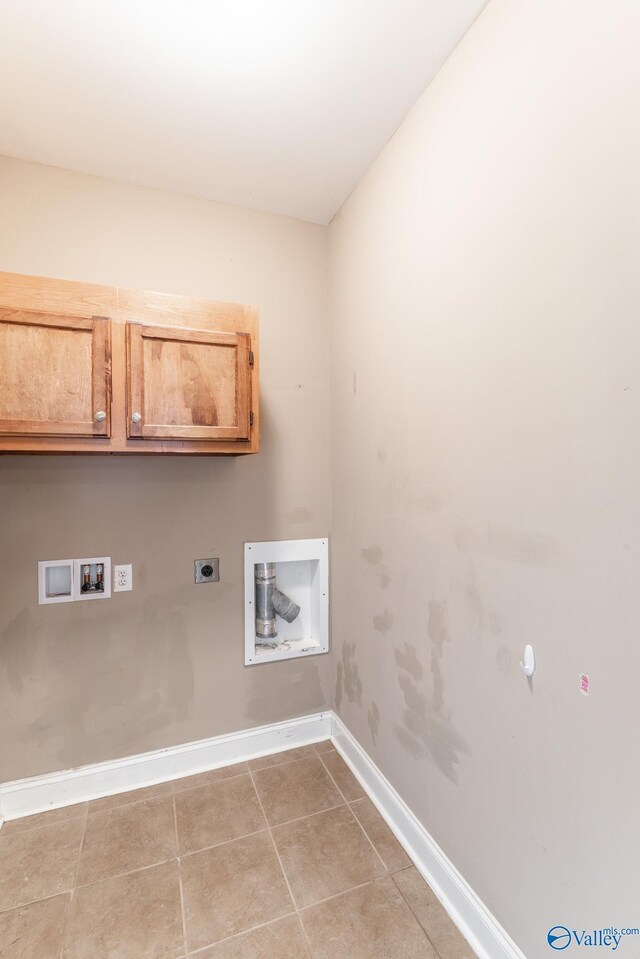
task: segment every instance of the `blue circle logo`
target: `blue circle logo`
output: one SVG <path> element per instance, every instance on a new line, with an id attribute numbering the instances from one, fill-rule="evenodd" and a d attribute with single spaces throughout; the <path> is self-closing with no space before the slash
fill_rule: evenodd
<path id="1" fill-rule="evenodd" d="M 559 951 L 567 948 L 571 943 L 571 933 L 565 926 L 555 926 L 548 932 L 547 939 L 549 945 L 554 949 Z"/>

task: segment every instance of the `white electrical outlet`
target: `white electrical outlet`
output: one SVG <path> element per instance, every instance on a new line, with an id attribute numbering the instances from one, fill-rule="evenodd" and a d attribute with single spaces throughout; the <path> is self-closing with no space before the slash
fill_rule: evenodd
<path id="1" fill-rule="evenodd" d="M 128 591 L 132 590 L 132 564 L 114 565 L 114 577 L 113 584 L 114 592 Z"/>

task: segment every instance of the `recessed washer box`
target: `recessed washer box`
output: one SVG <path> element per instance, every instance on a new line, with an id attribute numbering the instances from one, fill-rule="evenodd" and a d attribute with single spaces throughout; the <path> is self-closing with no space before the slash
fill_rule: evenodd
<path id="1" fill-rule="evenodd" d="M 74 559 L 74 600 L 83 601 L 97 599 L 106 599 L 111 597 L 111 557 L 93 557 L 93 558 Z"/>
<path id="2" fill-rule="evenodd" d="M 314 539 L 245 543 L 244 553 L 245 603 L 245 666 L 326 653 L 329 646 L 329 592 L 328 537 Z M 298 615 L 291 623 L 276 615 L 277 636 L 267 639 L 258 636 L 256 626 L 256 566 L 263 571 L 265 563 L 275 566 L 275 587 L 301 608 Z"/>

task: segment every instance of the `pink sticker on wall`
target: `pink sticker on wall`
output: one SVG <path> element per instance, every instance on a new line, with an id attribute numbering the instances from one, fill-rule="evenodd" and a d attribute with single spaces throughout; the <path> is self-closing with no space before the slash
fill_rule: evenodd
<path id="1" fill-rule="evenodd" d="M 590 685 L 590 681 L 589 677 L 585 674 L 580 674 L 580 692 L 585 696 L 589 695 Z"/>

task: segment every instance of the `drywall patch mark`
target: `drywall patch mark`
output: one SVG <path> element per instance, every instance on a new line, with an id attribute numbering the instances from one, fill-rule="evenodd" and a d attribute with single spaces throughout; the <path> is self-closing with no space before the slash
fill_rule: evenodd
<path id="1" fill-rule="evenodd" d="M 487 608 L 481 594 L 472 582 L 466 588 L 466 597 L 477 618 L 478 624 L 481 630 L 486 630 L 497 636 L 501 631 L 501 621 L 496 611 L 490 608 Z"/>
<path id="2" fill-rule="evenodd" d="M 465 554 L 469 546 L 470 538 L 467 530 L 463 527 L 460 527 L 453 530 L 453 540 L 459 552 Z"/>
<path id="3" fill-rule="evenodd" d="M 285 514 L 285 519 L 290 523 L 297 524 L 309 521 L 313 518 L 313 514 L 305 507 L 299 507 Z"/>
<path id="4" fill-rule="evenodd" d="M 526 565 L 545 566 L 552 563 L 558 552 L 557 541 L 552 538 L 517 530 L 513 530 L 494 526 L 490 526 L 487 531 L 486 540 L 487 547 L 492 554 L 501 559 Z"/>
<path id="5" fill-rule="evenodd" d="M 525 531 L 490 525 L 484 533 L 460 527 L 453 532 L 453 539 L 460 553 L 488 553 L 503 561 L 531 566 L 548 566 L 557 561 L 559 549 L 557 540 L 551 537 Z"/>
<path id="6" fill-rule="evenodd" d="M 454 727 L 444 702 L 444 680 L 441 662 L 445 643 L 450 642 L 447 618 L 447 608 L 445 600 L 432 600 L 429 605 L 428 634 L 431 644 L 430 662 L 431 690 L 427 689 L 427 678 L 415 646 L 405 643 L 403 649 L 396 647 L 394 651 L 396 663 L 399 668 L 398 681 L 404 700 L 401 718 L 394 726 L 397 739 L 406 753 L 417 761 L 428 755 L 442 773 L 454 784 L 458 781 L 457 770 L 461 754 L 469 752 L 467 744 Z"/>
<path id="7" fill-rule="evenodd" d="M 395 727 L 396 735 L 405 752 L 417 760 L 423 758 L 424 754 L 424 749 L 421 743 L 411 732 L 400 725 L 396 723 Z"/>
<path id="8" fill-rule="evenodd" d="M 368 564 L 372 566 L 377 566 L 382 562 L 383 556 L 383 551 L 379 546 L 375 545 L 370 547 L 361 549 L 361 555 Z"/>
<path id="9" fill-rule="evenodd" d="M 373 625 L 375 630 L 383 634 L 388 632 L 392 627 L 394 619 L 392 612 L 391 614 L 385 607 L 384 613 L 374 616 L 373 621 Z"/>
<path id="10" fill-rule="evenodd" d="M 443 502 L 442 497 L 438 494 L 431 492 L 415 491 L 417 492 L 407 492 L 403 497 L 403 502 L 406 510 L 410 513 L 418 513 L 427 514 L 437 512 L 441 507 Z"/>
<path id="11" fill-rule="evenodd" d="M 127 633 L 131 625 L 131 614 L 116 612 L 97 642 L 88 607 L 73 608 L 38 638 L 38 657 L 31 648 L 32 663 L 29 681 L 34 692 L 34 706 L 27 705 L 21 717 L 19 737 L 32 761 L 42 762 L 35 751 L 45 756 L 50 769 L 59 769 L 156 748 L 178 741 L 181 724 L 193 716 L 194 672 L 187 625 L 183 611 L 176 607 L 176 589 L 145 602 L 135 614 L 137 626 L 136 642 L 132 643 Z M 18 778 L 30 772 L 12 771 L 6 778 Z"/>
<path id="12" fill-rule="evenodd" d="M 31 637 L 33 630 L 30 626 L 30 617 L 29 610 L 26 606 L 5 628 L 2 632 L 2 642 L 0 646 L 0 663 L 2 667 L 2 671 L 12 689 L 19 695 L 23 693 L 25 679 L 29 680 L 33 673 L 34 663 L 36 659 L 34 650 L 30 642 L 25 642 L 25 637 Z"/>
<path id="13" fill-rule="evenodd" d="M 380 720 L 380 714 L 379 709 L 375 701 L 373 701 L 369 709 L 367 715 L 367 721 L 373 743 L 376 745 Z"/>
<path id="14" fill-rule="evenodd" d="M 387 566 L 382 564 L 384 554 L 382 550 L 379 546 L 375 545 L 370 547 L 361 549 L 361 554 L 365 561 L 373 568 L 375 573 L 378 577 L 380 588 L 384 589 L 388 588 L 391 582 L 391 577 Z"/>
<path id="15" fill-rule="evenodd" d="M 583 695 L 588 696 L 590 692 L 590 679 L 588 675 L 584 674 L 580 674 L 579 681 L 580 679 L 580 691 Z"/>
<path id="16" fill-rule="evenodd" d="M 379 462 L 385 462 L 386 458 L 386 451 L 383 447 L 379 447 L 377 454 L 377 457 Z"/>
<path id="17" fill-rule="evenodd" d="M 335 700 L 338 713 L 345 695 L 350 703 L 356 702 L 359 707 L 362 701 L 362 682 L 359 676 L 359 670 L 355 658 L 355 652 L 356 646 L 355 642 L 343 643 L 341 659 L 338 663 L 335 693 Z"/>
<path id="18" fill-rule="evenodd" d="M 444 713 L 444 678 L 441 664 L 444 644 L 451 642 L 447 619 L 448 615 L 446 601 L 431 600 L 429 604 L 428 625 L 428 635 L 432 641 L 431 646 L 430 667 L 433 679 L 433 706 L 437 713 Z"/>
<path id="19" fill-rule="evenodd" d="M 417 655 L 417 652 L 415 647 L 405 642 L 402 649 L 397 646 L 394 647 L 394 655 L 396 663 L 400 669 L 406 672 L 415 680 L 420 680 L 423 676 L 424 672 L 422 664 Z"/>
<path id="20" fill-rule="evenodd" d="M 501 646 L 496 653 L 496 663 L 498 671 L 502 676 L 507 677 L 513 675 L 515 663 L 511 651 L 505 646 Z"/>

